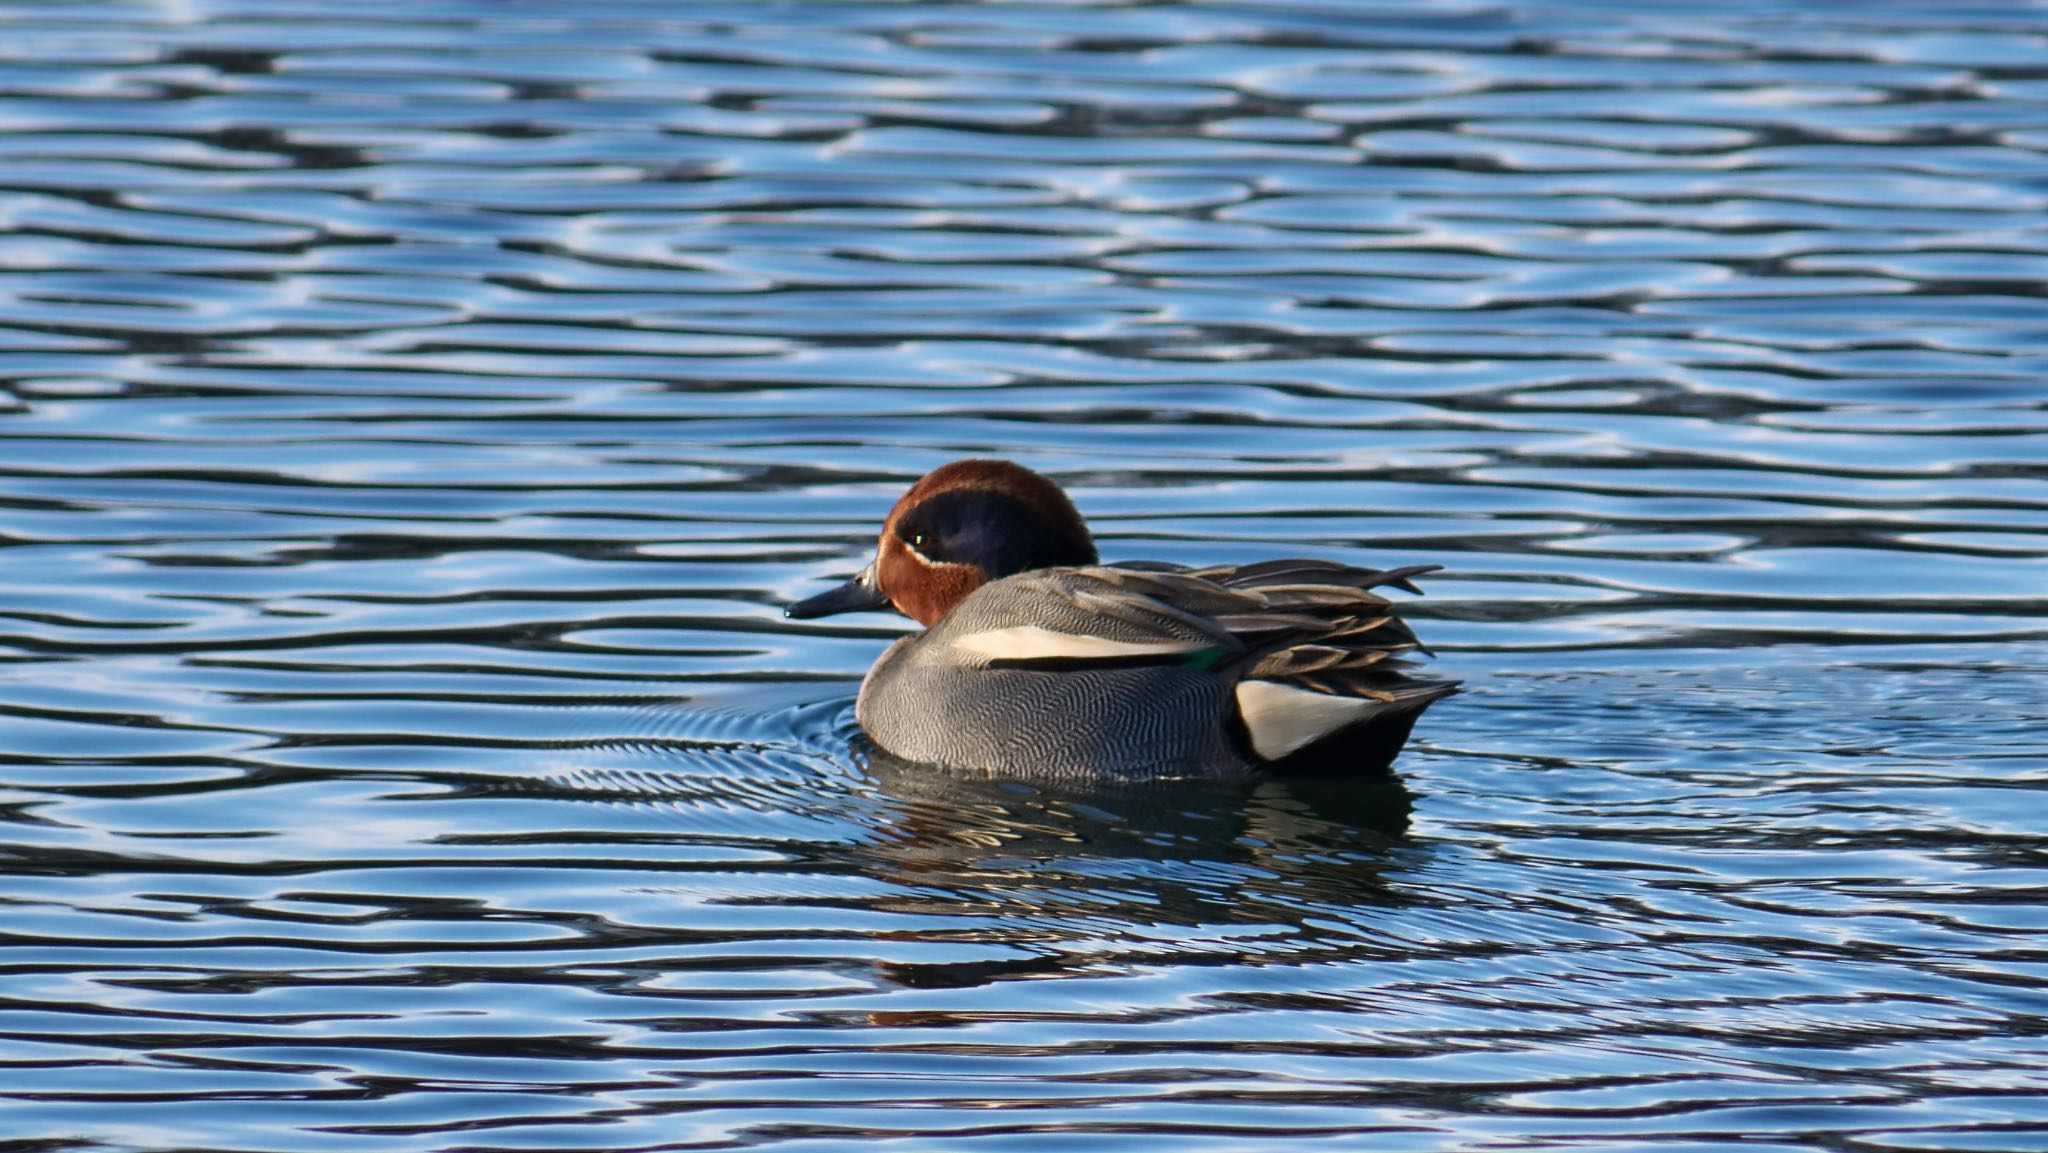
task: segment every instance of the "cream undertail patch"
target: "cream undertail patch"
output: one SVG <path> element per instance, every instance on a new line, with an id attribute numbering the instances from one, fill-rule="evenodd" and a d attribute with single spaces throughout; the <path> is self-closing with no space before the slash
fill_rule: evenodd
<path id="1" fill-rule="evenodd" d="M 1235 689 L 1238 707 L 1255 752 L 1268 762 L 1279 759 L 1331 733 L 1372 716 L 1389 707 L 1380 701 L 1333 695 L 1262 680 L 1242 680 Z"/>

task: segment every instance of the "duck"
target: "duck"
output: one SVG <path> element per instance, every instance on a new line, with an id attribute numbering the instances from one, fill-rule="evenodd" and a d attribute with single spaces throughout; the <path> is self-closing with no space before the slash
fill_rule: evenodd
<path id="1" fill-rule="evenodd" d="M 1147 560 L 1102 564 L 1086 522 L 1058 483 L 1011 460 L 965 459 L 945 464 L 914 482 L 884 518 L 873 559 L 842 585 L 788 606 L 786 616 L 803 621 L 856 610 L 894 610 L 923 627 L 891 643 L 863 678 L 854 717 L 870 741 L 894 758 L 958 771 L 1067 778 L 1221 777 L 1260 773 L 1327 776 L 1386 773 L 1423 712 L 1459 683 L 1416 675 L 1413 655 L 1428 652 L 1379 589 L 1421 593 L 1413 579 L 1441 568 L 1434 564 L 1377 571 L 1309 557 L 1196 567 Z"/>

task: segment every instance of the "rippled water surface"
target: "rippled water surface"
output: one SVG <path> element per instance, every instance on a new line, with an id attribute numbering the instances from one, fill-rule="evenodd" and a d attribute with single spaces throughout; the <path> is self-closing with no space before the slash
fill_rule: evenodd
<path id="1" fill-rule="evenodd" d="M 0 8 L 0 1149 L 223 1151 L 1621 1149 L 2043 1150 L 2048 1138 L 2048 8 L 2032 3 L 1731 2 L 724 3 L 536 0 L 27 2 Z M 897 620 L 783 621 L 779 606 L 855 566 L 895 493 L 931 465 L 972 453 L 1010 456 L 1067 482 L 1110 555 L 1210 564 L 1294 553 L 1372 565 L 1444 563 L 1410 614 L 1466 691 L 1431 710 L 1392 782 L 1083 787 L 948 778 L 860 753 L 847 702 Z"/>

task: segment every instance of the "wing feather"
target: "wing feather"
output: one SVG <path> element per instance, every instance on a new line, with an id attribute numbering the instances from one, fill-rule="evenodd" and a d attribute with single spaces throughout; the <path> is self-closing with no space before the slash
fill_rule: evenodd
<path id="1" fill-rule="evenodd" d="M 1039 610 L 990 621 L 952 642 L 975 662 L 1061 668 L 1140 664 L 1192 664 L 1204 668 L 1235 668 L 1241 679 L 1279 687 L 1248 690 L 1269 705 L 1268 716 L 1291 718 L 1281 725 L 1290 735 L 1315 726 L 1303 717 L 1329 720 L 1357 712 L 1299 698 L 1298 693 L 1359 700 L 1379 708 L 1406 712 L 1454 690 L 1456 683 L 1416 678 L 1405 656 L 1422 648 L 1413 633 L 1375 589 L 1389 587 L 1416 591 L 1411 578 L 1437 570 L 1432 564 L 1389 570 L 1363 569 L 1314 558 L 1290 558 L 1245 565 L 1194 569 L 1164 564 L 1114 565 L 1039 570 L 1000 581 Z M 1292 739 L 1272 738 L 1275 747 Z"/>

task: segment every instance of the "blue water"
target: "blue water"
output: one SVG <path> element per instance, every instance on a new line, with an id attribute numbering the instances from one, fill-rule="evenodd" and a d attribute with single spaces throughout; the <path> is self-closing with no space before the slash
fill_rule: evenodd
<path id="1" fill-rule="evenodd" d="M 1239 0 L 1157 4 L 315 0 L 18 1 L 0 11 L 0 1150 L 375 1153 L 612 1150 L 1635 1150 L 2036 1151 L 2048 1145 L 2048 7 L 2030 3 Z M 926 468 L 973 454 L 1009 456 L 1066 482 L 1110 555 L 1209 564 L 1284 555 L 1447 567 L 1406 611 L 1466 692 L 1431 709 L 1391 783 L 1254 781 L 1093 788 L 950 778 L 861 754 L 847 704 L 897 624 L 876 615 L 788 623 L 779 608 L 859 564 L 890 501 Z"/>

